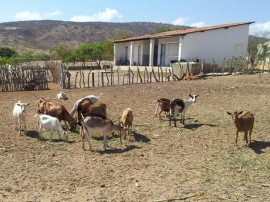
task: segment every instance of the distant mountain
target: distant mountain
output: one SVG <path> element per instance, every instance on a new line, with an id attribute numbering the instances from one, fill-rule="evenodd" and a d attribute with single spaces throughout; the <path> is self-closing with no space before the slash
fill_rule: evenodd
<path id="1" fill-rule="evenodd" d="M 189 27 L 183 26 L 178 26 L 169 24 L 146 22 L 115 23 L 101 22 L 75 22 L 63 21 L 44 20 L 40 21 L 24 21 L 14 22 L 0 23 L 0 47 L 8 47 L 13 49 L 20 53 L 28 50 L 41 53 L 52 53 L 60 44 L 65 44 L 75 48 L 82 44 L 96 41 L 113 40 L 125 35 L 132 36 L 137 36 L 156 33 L 160 29 L 184 29 Z"/>

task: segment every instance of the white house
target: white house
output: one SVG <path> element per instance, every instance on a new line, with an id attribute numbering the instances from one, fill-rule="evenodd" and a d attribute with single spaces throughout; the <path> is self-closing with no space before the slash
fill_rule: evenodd
<path id="1" fill-rule="evenodd" d="M 169 66 L 173 62 L 185 60 L 203 59 L 207 62 L 211 63 L 214 59 L 216 64 L 222 65 L 224 58 L 230 58 L 233 56 L 237 57 L 239 56 L 246 57 L 247 55 L 249 29 L 249 25 L 255 22 L 240 22 L 236 23 L 226 24 L 205 27 L 184 29 L 177 30 L 135 37 L 114 41 L 114 65 L 149 66 L 160 66 L 164 67 Z"/>

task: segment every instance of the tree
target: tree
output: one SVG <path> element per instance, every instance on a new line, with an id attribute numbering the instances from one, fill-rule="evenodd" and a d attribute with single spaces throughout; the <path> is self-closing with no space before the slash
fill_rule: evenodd
<path id="1" fill-rule="evenodd" d="M 0 48 L 0 57 L 5 57 L 9 58 L 13 55 L 16 54 L 16 51 L 12 49 L 4 47 Z"/>
<path id="2" fill-rule="evenodd" d="M 66 60 L 68 60 L 72 52 L 72 51 L 67 45 L 63 44 L 64 45 L 60 45 L 56 50 L 55 53 L 55 57 L 58 59 L 62 60 L 62 62 L 66 62 Z"/>
<path id="3" fill-rule="evenodd" d="M 106 42 L 98 42 L 90 43 L 82 45 L 77 49 L 75 51 L 75 55 L 76 61 L 80 61 L 84 63 L 87 61 L 91 61 L 96 62 L 97 66 L 100 66 L 100 64 L 102 60 L 111 60 L 113 57 L 113 43 L 108 41 L 104 41 Z"/>
<path id="4" fill-rule="evenodd" d="M 178 27 L 174 27 L 164 26 L 160 26 L 156 29 L 156 33 L 167 32 L 167 31 L 171 31 L 179 29 Z"/>
<path id="5" fill-rule="evenodd" d="M 270 32 L 257 32 L 255 33 L 251 36 L 249 36 L 248 48 L 248 52 L 250 60 L 252 64 L 255 62 L 257 51 L 258 51 L 257 48 L 259 44 L 263 44 L 264 42 L 268 41 L 270 36 Z"/>

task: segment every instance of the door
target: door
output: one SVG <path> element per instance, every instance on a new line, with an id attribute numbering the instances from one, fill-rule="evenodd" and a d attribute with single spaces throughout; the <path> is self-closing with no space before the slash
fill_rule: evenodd
<path id="1" fill-rule="evenodd" d="M 161 51 L 160 55 L 161 53 L 160 58 L 160 64 L 161 66 L 165 66 L 165 58 L 166 48 L 166 44 L 161 44 Z"/>

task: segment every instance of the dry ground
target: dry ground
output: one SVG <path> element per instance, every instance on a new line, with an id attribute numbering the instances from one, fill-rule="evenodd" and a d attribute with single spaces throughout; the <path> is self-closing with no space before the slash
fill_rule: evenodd
<path id="1" fill-rule="evenodd" d="M 70 110 L 76 100 L 90 94 L 98 95 L 102 92 L 101 101 L 108 104 L 108 113 L 110 118 L 116 121 L 124 108 L 131 107 L 134 111 L 135 120 L 133 129 L 134 141 L 126 141 L 126 146 L 121 151 L 119 139 L 115 137 L 109 139 L 110 148 L 104 153 L 102 139 L 98 134 L 93 138 L 92 147 L 95 152 L 83 151 L 81 147 L 81 140 L 78 133 L 70 133 L 69 142 L 56 141 L 58 137 L 54 134 L 55 142 L 39 141 L 37 132 L 38 128 L 37 121 L 33 117 L 36 112 L 35 101 L 40 97 L 53 98 L 61 89 L 54 85 L 50 86 L 51 90 L 45 91 L 23 92 L 0 93 L 0 128 L 0 201 L 130 201 L 173 201 L 182 199 L 188 201 L 267 201 L 270 197 L 270 129 L 269 125 L 270 119 L 269 109 L 270 103 L 270 74 L 257 74 L 208 78 L 204 80 L 140 84 L 111 87 L 66 90 L 70 100 L 60 102 Z M 200 95 L 197 102 L 188 109 L 186 116 L 186 126 L 169 127 L 166 118 L 161 122 L 153 115 L 156 107 L 155 100 L 160 97 L 175 98 L 188 98 L 189 93 Z M 239 148 L 234 147 L 235 132 L 231 119 L 225 111 L 249 110 L 255 114 L 255 124 L 251 147 L 244 146 L 243 133 L 239 137 Z M 12 116 L 13 104 L 19 100 L 31 103 L 28 110 L 27 135 L 18 136 L 18 131 L 14 131 L 14 122 Z M 49 134 L 45 137 L 48 141 Z"/>

